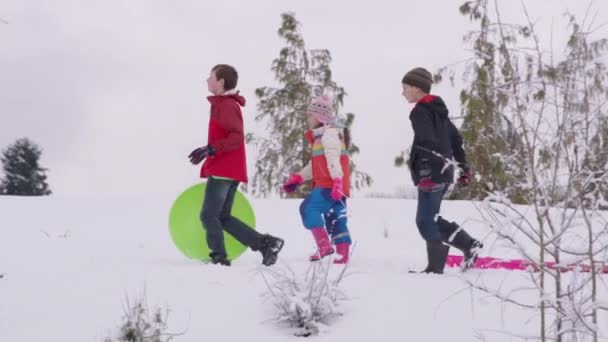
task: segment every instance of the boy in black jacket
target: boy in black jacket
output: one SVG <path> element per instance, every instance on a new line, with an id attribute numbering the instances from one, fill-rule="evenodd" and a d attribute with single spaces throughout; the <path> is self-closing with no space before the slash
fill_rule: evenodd
<path id="1" fill-rule="evenodd" d="M 464 272 L 472 267 L 483 245 L 455 223 L 447 221 L 438 216 L 442 200 L 453 179 L 453 166 L 447 162 L 455 160 L 461 172 L 458 183 L 467 186 L 471 178 L 471 174 L 466 162 L 465 153 L 462 146 L 463 142 L 461 135 L 448 117 L 448 110 L 441 97 L 429 95 L 432 82 L 432 74 L 424 68 L 415 68 L 407 73 L 402 79 L 403 95 L 409 103 L 416 103 L 410 114 L 414 134 L 414 138 L 408 162 L 413 182 L 418 188 L 418 202 L 416 218 L 416 224 L 427 245 L 428 266 L 421 272 L 428 273 L 443 273 L 444 268 L 450 245 L 460 249 L 465 256 L 461 267 Z"/>

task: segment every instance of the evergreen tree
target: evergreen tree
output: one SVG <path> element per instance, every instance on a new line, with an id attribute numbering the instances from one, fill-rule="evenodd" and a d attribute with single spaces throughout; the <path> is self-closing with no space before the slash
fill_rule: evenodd
<path id="1" fill-rule="evenodd" d="M 570 34 L 566 48 L 566 58 L 553 68 L 544 73 L 546 78 L 552 82 L 559 84 L 562 90 L 560 97 L 563 102 L 564 111 L 570 113 L 572 131 L 565 141 L 565 145 L 571 147 L 574 155 L 581 157 L 582 162 L 575 167 L 577 174 L 575 187 L 583 200 L 586 208 L 608 209 L 608 168 L 608 113 L 604 106 L 608 92 L 608 67 L 605 62 L 608 51 L 608 38 L 590 39 L 591 30 L 580 25 L 572 14 L 568 14 Z"/>
<path id="2" fill-rule="evenodd" d="M 497 30 L 494 22 L 489 18 L 487 1 L 471 1 L 463 4 L 460 8 L 460 12 L 472 21 L 479 23 L 479 29 L 468 33 L 464 40 L 471 45 L 474 56 L 466 66 L 465 79 L 469 82 L 469 86 L 461 91 L 460 98 L 464 120 L 460 129 L 464 140 L 468 162 L 477 179 L 467 187 L 456 187 L 452 196 L 463 199 L 484 199 L 489 192 L 504 192 L 513 203 L 526 203 L 524 190 L 517 186 L 518 182 L 525 174 L 522 162 L 525 156 L 521 138 L 507 114 L 512 103 L 509 98 L 509 87 L 514 81 L 509 59 L 504 56 L 506 47 L 504 42 L 516 42 L 518 37 L 527 38 L 531 35 L 528 30 Z"/>
<path id="3" fill-rule="evenodd" d="M 311 98 L 323 94 L 331 95 L 334 100 L 334 109 L 337 114 L 346 94 L 345 89 L 333 81 L 330 67 L 331 55 L 327 49 L 319 49 L 307 50 L 302 36 L 299 31 L 300 24 L 292 13 L 283 13 L 281 26 L 277 33 L 287 45 L 280 50 L 279 57 L 273 61 L 271 68 L 281 88 L 261 87 L 256 89 L 256 96 L 259 100 L 256 121 L 266 121 L 269 137 L 263 138 L 248 134 L 247 141 L 255 143 L 259 147 L 260 153 L 255 166 L 255 174 L 250 186 L 252 192 L 263 196 L 278 190 L 289 173 L 304 166 L 311 158 L 310 150 L 304 136 L 307 129 L 306 120 L 306 108 Z M 370 185 L 372 181 L 370 176 L 357 170 L 351 158 L 352 185 L 356 188 Z M 352 113 L 345 114 L 347 127 L 351 127 L 356 116 Z M 358 147 L 351 142 L 349 152 L 351 156 L 359 152 Z M 304 185 L 294 196 L 301 197 L 308 189 Z"/>
<path id="4" fill-rule="evenodd" d="M 39 165 L 39 160 L 42 152 L 38 145 L 26 138 L 21 138 L 5 150 L 0 158 L 2 163 L 5 176 L 0 182 L 0 194 L 9 195 L 38 196 L 52 194 L 46 182 L 47 177 L 45 173 L 47 170 Z"/>

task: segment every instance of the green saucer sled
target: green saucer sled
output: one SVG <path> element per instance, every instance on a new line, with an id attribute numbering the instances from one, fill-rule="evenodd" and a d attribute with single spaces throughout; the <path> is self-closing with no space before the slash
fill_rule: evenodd
<path id="1" fill-rule="evenodd" d="M 206 183 L 200 183 L 189 188 L 180 194 L 174 203 L 170 211 L 169 222 L 169 229 L 172 240 L 178 249 L 187 257 L 193 259 L 206 261 L 210 260 L 205 231 L 200 220 L 200 213 L 202 206 L 206 185 Z M 255 215 L 252 207 L 244 194 L 237 190 L 232 210 L 232 215 L 246 224 L 251 227 L 255 227 Z M 229 234 L 224 232 L 225 245 L 228 259 L 232 261 L 239 257 L 247 248 L 235 239 Z"/>

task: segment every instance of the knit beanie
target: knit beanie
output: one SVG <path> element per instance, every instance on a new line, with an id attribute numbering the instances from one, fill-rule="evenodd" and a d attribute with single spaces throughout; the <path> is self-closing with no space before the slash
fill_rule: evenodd
<path id="1" fill-rule="evenodd" d="M 312 99 L 307 109 L 307 112 L 314 117 L 321 123 L 329 123 L 332 119 L 333 115 L 333 111 L 331 99 L 327 95 L 322 95 Z"/>
<path id="2" fill-rule="evenodd" d="M 432 74 L 427 70 L 423 68 L 418 67 L 411 70 L 403 77 L 402 82 L 403 84 L 407 84 L 411 86 L 417 87 L 427 94 L 430 93 L 431 86 L 433 82 Z"/>

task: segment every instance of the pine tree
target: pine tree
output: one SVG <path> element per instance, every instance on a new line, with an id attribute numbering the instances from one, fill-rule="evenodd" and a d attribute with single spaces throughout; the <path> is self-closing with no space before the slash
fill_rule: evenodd
<path id="1" fill-rule="evenodd" d="M 608 209 L 608 174 L 607 170 L 608 162 L 608 113 L 604 107 L 605 100 L 608 95 L 608 67 L 604 61 L 608 52 L 608 39 L 590 39 L 590 33 L 581 26 L 573 15 L 568 14 L 570 31 L 571 30 L 566 49 L 566 59 L 558 64 L 556 68 L 544 74 L 553 81 L 561 83 L 563 91 L 562 97 L 565 110 L 573 114 L 573 127 L 572 138 L 566 140 L 567 145 L 572 146 L 575 154 L 582 156 L 582 162 L 578 167 L 577 188 L 587 208 L 602 209 Z"/>
<path id="2" fill-rule="evenodd" d="M 331 55 L 327 49 L 319 49 L 307 50 L 302 36 L 299 31 L 300 24 L 292 13 L 283 13 L 281 26 L 277 33 L 287 44 L 281 50 L 278 58 L 273 61 L 271 68 L 281 88 L 261 87 L 256 89 L 256 96 L 259 100 L 256 121 L 265 121 L 270 138 L 263 138 L 249 134 L 246 141 L 255 143 L 259 147 L 260 153 L 255 166 L 255 174 L 250 186 L 253 194 L 265 195 L 277 191 L 288 174 L 304 166 L 311 159 L 310 150 L 304 136 L 307 129 L 306 122 L 306 108 L 311 98 L 323 94 L 330 94 L 334 99 L 334 109 L 337 114 L 346 94 L 345 89 L 333 81 L 330 67 Z M 370 176 L 357 170 L 351 158 L 351 168 L 353 187 L 358 188 L 370 185 L 372 181 Z M 347 127 L 352 126 L 355 116 L 352 112 L 345 114 Z M 349 151 L 351 156 L 359 152 L 359 148 L 352 142 Z M 294 196 L 300 197 L 308 190 L 304 185 Z"/>
<path id="3" fill-rule="evenodd" d="M 38 145 L 26 138 L 21 138 L 5 150 L 0 160 L 2 162 L 5 178 L 0 181 L 0 194 L 9 195 L 36 196 L 47 195 L 52 194 L 46 182 L 47 177 L 45 173 L 48 169 L 42 168 L 39 164 L 39 160 L 42 152 Z"/>
<path id="4" fill-rule="evenodd" d="M 460 7 L 461 14 L 469 17 L 471 21 L 480 23 L 478 30 L 469 32 L 465 37 L 465 41 L 471 45 L 474 56 L 466 65 L 465 78 L 469 83 L 468 87 L 460 92 L 460 99 L 462 106 L 463 122 L 460 130 L 465 143 L 464 147 L 469 165 L 475 175 L 476 180 L 467 187 L 456 187 L 451 196 L 461 199 L 484 199 L 489 192 L 503 192 L 513 203 L 526 203 L 524 190 L 514 184 L 518 184 L 517 180 L 524 176 L 524 167 L 521 162 L 525 156 L 521 140 L 509 117 L 505 114 L 513 103 L 509 100 L 508 87 L 513 81 L 508 59 L 504 55 L 506 47 L 503 43 L 516 41 L 518 35 L 524 38 L 529 37 L 529 31 L 504 30 L 498 33 L 489 17 L 487 1 L 480 1 L 468 1 Z M 442 68 L 436 78 L 440 80 L 446 69 Z"/>
<path id="5" fill-rule="evenodd" d="M 553 67 L 545 65 L 534 55 L 538 37 L 532 36 L 533 26 L 509 24 L 499 24 L 500 16 L 493 17 L 494 10 L 486 0 L 465 1 L 460 8 L 461 13 L 479 24 L 479 28 L 468 33 L 464 39 L 471 44 L 474 56 L 467 65 L 465 76 L 470 85 L 460 93 L 464 121 L 461 128 L 468 160 L 478 179 L 466 188 L 457 188 L 452 195 L 459 198 L 482 199 L 489 193 L 503 193 L 514 203 L 530 203 L 530 193 L 529 170 L 536 157 L 539 164 L 548 167 L 553 163 L 555 146 L 548 146 L 539 152 L 538 156 L 524 145 L 528 144 L 524 120 L 517 120 L 513 113 L 532 113 L 547 103 L 552 104 L 556 101 L 548 101 L 547 87 L 553 86 L 565 92 L 559 99 L 565 104 L 565 110 L 585 116 L 579 128 L 588 133 L 582 136 L 587 147 L 593 137 L 597 151 L 586 157 L 591 173 L 602 171 L 606 161 L 605 153 L 600 153 L 606 137 L 602 115 L 598 115 L 599 120 L 589 120 L 592 115 L 590 105 L 591 99 L 605 96 L 606 68 L 599 58 L 607 49 L 606 39 L 591 42 L 587 40 L 588 34 L 582 31 L 573 16 L 569 16 L 571 33 L 566 49 L 566 59 Z M 558 188 L 550 197 L 556 202 L 561 201 Z M 601 128 L 592 137 L 590 125 Z M 517 50 L 527 48 L 531 52 L 522 54 Z M 596 192 L 595 197 L 606 195 L 605 191 Z M 446 68 L 439 72 L 439 79 Z"/>

